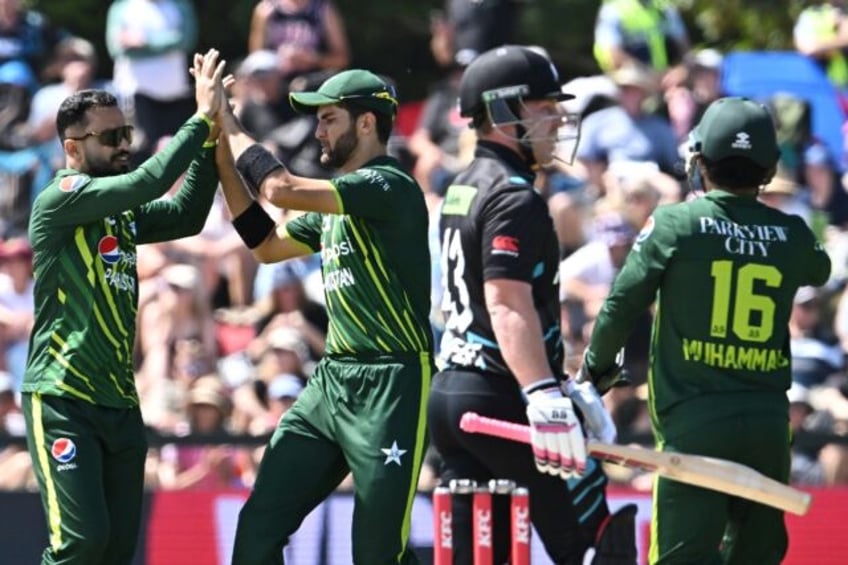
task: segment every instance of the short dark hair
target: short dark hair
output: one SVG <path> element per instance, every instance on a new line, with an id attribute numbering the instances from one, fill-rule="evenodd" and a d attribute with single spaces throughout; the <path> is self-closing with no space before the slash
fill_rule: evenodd
<path id="1" fill-rule="evenodd" d="M 375 116 L 376 122 L 376 128 L 379 141 L 384 145 L 388 144 L 394 125 L 394 116 L 369 108 L 352 101 L 347 101 L 343 100 L 339 105 L 349 112 L 352 121 L 355 121 L 359 116 L 369 112 Z"/>
<path id="2" fill-rule="evenodd" d="M 112 94 L 104 90 L 87 89 L 75 93 L 66 98 L 61 104 L 57 113 L 56 126 L 60 139 L 65 139 L 67 129 L 72 126 L 78 125 L 87 126 L 87 113 L 91 108 L 110 107 L 118 107 L 117 98 Z"/>
<path id="3" fill-rule="evenodd" d="M 734 191 L 755 189 L 769 182 L 775 168 L 766 169 L 758 165 L 746 157 L 730 157 L 715 161 L 712 161 L 701 155 L 707 174 L 712 183 L 721 188 Z"/>

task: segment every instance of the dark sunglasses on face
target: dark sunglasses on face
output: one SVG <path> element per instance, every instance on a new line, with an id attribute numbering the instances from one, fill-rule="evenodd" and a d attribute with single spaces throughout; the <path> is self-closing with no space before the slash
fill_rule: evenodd
<path id="1" fill-rule="evenodd" d="M 66 139 L 77 140 L 83 140 L 89 137 L 96 137 L 99 142 L 103 145 L 111 147 L 119 147 L 123 139 L 126 140 L 128 144 L 132 144 L 133 126 L 129 125 L 119 127 L 98 132 L 87 132 L 83 135 L 77 137 L 67 136 Z"/>

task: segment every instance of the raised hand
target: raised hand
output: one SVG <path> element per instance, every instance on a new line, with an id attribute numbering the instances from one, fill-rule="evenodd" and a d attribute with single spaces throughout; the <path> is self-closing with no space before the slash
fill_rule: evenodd
<path id="1" fill-rule="evenodd" d="M 211 118 L 216 115 L 223 101 L 222 77 L 226 63 L 225 61 L 218 61 L 219 53 L 216 49 L 211 49 L 204 55 L 195 54 L 191 73 L 195 79 L 195 93 L 198 112 L 202 113 Z"/>

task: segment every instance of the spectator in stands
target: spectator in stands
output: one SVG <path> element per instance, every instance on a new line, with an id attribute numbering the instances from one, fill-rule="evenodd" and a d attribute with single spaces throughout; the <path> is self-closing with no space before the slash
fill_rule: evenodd
<path id="1" fill-rule="evenodd" d="M 794 45 L 798 52 L 815 60 L 822 68 L 832 83 L 841 89 L 848 87 L 848 40 L 848 17 L 846 17 L 844 2 L 840 0 L 808 0 L 795 23 L 793 31 Z"/>
<path id="2" fill-rule="evenodd" d="M 427 97 L 416 128 L 408 141 L 408 147 L 415 160 L 413 172 L 416 179 L 428 197 L 428 204 L 432 210 L 438 201 L 443 197 L 448 185 L 457 172 L 468 163 L 473 152 L 474 132 L 468 126 L 468 120 L 460 117 L 457 103 L 459 82 L 465 66 L 458 60 L 446 70 L 446 75 L 434 85 Z"/>
<path id="3" fill-rule="evenodd" d="M 18 444 L 2 445 L 3 440 L 13 437 L 23 437 L 25 433 L 25 421 L 16 398 L 16 391 L 13 385 L 13 377 L 5 371 L 0 371 L 0 491 L 26 489 L 35 490 L 35 479 L 32 469 L 31 460 L 25 446 Z"/>
<path id="4" fill-rule="evenodd" d="M 647 68 L 640 66 L 626 66 L 615 71 L 610 75 L 618 88 L 618 104 L 592 113 L 583 121 L 580 142 L 577 149 L 577 158 L 585 168 L 589 183 L 602 196 L 605 192 L 602 175 L 612 163 L 619 161 L 655 162 L 660 170 L 678 177 L 682 171 L 676 137 L 667 120 L 646 112 L 644 106 L 647 99 L 657 93 L 656 76 Z"/>
<path id="5" fill-rule="evenodd" d="M 288 101 L 288 90 L 300 88 L 295 82 L 290 88 L 279 66 L 277 53 L 271 50 L 263 49 L 249 54 L 238 67 L 239 97 L 238 116 L 246 130 L 288 164 L 290 169 L 300 175 L 324 178 L 328 173 L 318 164 L 321 148 L 313 134 L 315 123 L 315 116 L 299 114 L 294 111 Z"/>
<path id="6" fill-rule="evenodd" d="M 293 327 L 280 326 L 267 332 L 267 337 L 260 335 L 260 340 L 266 344 L 266 349 L 260 354 L 257 364 L 257 375 L 268 384 L 276 376 L 280 374 L 293 374 L 304 380 L 308 377 L 312 367 L 312 360 L 307 343 L 302 333 Z"/>
<path id="7" fill-rule="evenodd" d="M 303 277 L 309 268 L 299 261 L 286 261 L 272 266 L 272 289 L 269 297 L 260 305 L 261 315 L 256 324 L 257 340 L 248 348 L 252 355 L 266 349 L 270 333 L 277 328 L 282 327 L 296 329 L 306 341 L 312 358 L 317 359 L 324 353 L 326 334 L 329 323 L 325 307 L 307 296 Z"/>
<path id="8" fill-rule="evenodd" d="M 0 65 L 0 188 L 0 237 L 26 233 L 33 191 L 50 180 L 50 174 L 44 174 L 41 160 L 37 152 L 30 148 L 31 141 L 26 122 L 33 93 L 37 86 L 36 77 L 27 64 L 17 59 Z"/>
<path id="9" fill-rule="evenodd" d="M 600 214 L 593 220 L 590 241 L 560 262 L 560 300 L 566 315 L 562 325 L 564 334 L 571 334 L 584 342 L 588 337 L 584 327 L 596 317 L 616 275 L 628 253 L 637 232 L 619 211 L 607 211 Z"/>
<path id="10" fill-rule="evenodd" d="M 256 435 L 260 435 L 272 432 L 285 412 L 292 406 L 304 388 L 304 382 L 302 378 L 292 373 L 280 373 L 273 378 L 266 387 L 265 402 L 267 409 L 264 413 L 256 414 L 249 431 Z"/>
<path id="11" fill-rule="evenodd" d="M 112 91 L 111 82 L 96 79 L 98 61 L 95 47 L 91 42 L 79 37 L 68 37 L 57 43 L 52 60 L 45 70 L 47 76 L 56 78 L 59 82 L 47 84 L 38 89 L 33 97 L 27 121 L 32 143 L 43 144 L 44 157 L 48 162 L 50 169 L 50 176 L 64 164 L 64 154 L 56 129 L 55 118 L 61 102 L 70 95 L 84 89 L 94 88 Z M 43 187 L 37 186 L 34 190 L 38 191 Z"/>
<path id="12" fill-rule="evenodd" d="M 224 445 L 165 445 L 161 450 L 159 465 L 159 486 L 166 490 L 218 490 L 244 486 L 240 483 L 238 470 L 234 460 L 232 447 Z M 217 375 L 212 374 L 199 377 L 188 390 L 187 417 L 185 433 L 201 435 L 221 434 L 227 431 L 227 421 L 230 410 L 230 402 L 228 392 Z"/>
<path id="13" fill-rule="evenodd" d="M 792 454 L 790 476 L 790 482 L 799 485 L 819 486 L 824 484 L 825 478 L 821 463 L 818 459 L 816 450 L 806 449 L 801 449 L 795 444 L 792 449 Z M 789 403 L 789 423 L 793 438 L 805 428 L 805 424 L 812 420 L 815 410 L 810 403 L 810 395 L 809 388 L 794 382 L 787 392 Z M 828 433 L 832 430 L 826 430 Z"/>
<path id="14" fill-rule="evenodd" d="M 191 88 L 188 79 L 189 56 L 197 42 L 197 17 L 191 0 L 114 0 L 108 11 L 106 27 L 106 41 L 109 52 L 114 60 L 114 82 L 116 90 L 124 99 L 125 104 L 131 105 L 140 142 L 134 149 L 133 159 L 139 164 L 152 154 L 161 137 L 172 135 L 194 110 Z"/>
<path id="15" fill-rule="evenodd" d="M 217 354 L 217 346 L 214 324 L 210 306 L 208 290 L 203 283 L 198 268 L 188 264 L 171 264 L 162 269 L 157 280 L 158 290 L 154 297 L 139 307 L 138 340 L 139 352 L 142 362 L 137 379 L 137 386 L 141 397 L 161 398 L 168 395 L 177 370 L 183 366 L 175 362 L 179 351 L 177 344 L 191 342 L 201 351 L 201 356 L 214 359 Z"/>
<path id="16" fill-rule="evenodd" d="M 797 215 L 805 219 L 808 225 L 812 225 L 812 211 L 807 199 L 800 194 L 798 183 L 785 173 L 778 170 L 778 173 L 771 180 L 768 185 L 764 186 L 759 195 L 759 200 L 768 205 L 789 214 Z"/>
<path id="17" fill-rule="evenodd" d="M 478 55 L 500 45 L 516 43 L 524 0 L 445 0 L 444 9 L 433 12 L 431 16 L 431 37 L 430 48 L 437 62 L 444 67 L 449 67 L 458 62 L 465 67 Z"/>
<path id="18" fill-rule="evenodd" d="M 821 299 L 821 291 L 815 288 L 806 286 L 798 289 L 794 299 L 789 324 L 792 355 L 792 382 L 808 387 L 822 384 L 831 375 L 844 368 L 844 353 L 832 332 L 823 322 L 823 310 L 826 306 Z"/>
<path id="19" fill-rule="evenodd" d="M 331 0 L 260 0 L 253 10 L 248 41 L 248 51 L 269 50 L 277 54 L 277 66 L 286 82 L 291 82 L 294 78 L 312 76 L 308 80 L 310 85 L 316 85 L 332 73 L 346 68 L 350 60 L 349 46 L 342 18 Z"/>
<path id="20" fill-rule="evenodd" d="M 645 65 L 661 75 L 663 86 L 678 84 L 686 77 L 686 71 L 683 63 L 690 50 L 688 34 L 682 19 L 674 4 L 660 0 L 604 0 L 599 9 L 594 30 L 594 55 L 601 69 L 608 72 L 634 64 Z"/>
<path id="21" fill-rule="evenodd" d="M 15 392 L 20 392 L 28 352 L 29 334 L 32 328 L 34 311 L 32 250 L 26 238 L 14 238 L 0 244 L 0 354 L 0 369 L 8 371 L 13 381 Z"/>
<path id="22" fill-rule="evenodd" d="M 21 0 L 0 0 L 0 67 L 7 62 L 15 60 L 25 62 L 34 74 L 39 74 L 51 53 L 54 46 L 65 34 L 63 30 L 52 25 L 42 13 L 23 7 Z"/>
<path id="23" fill-rule="evenodd" d="M 679 141 L 683 142 L 691 129 L 697 124 L 708 106 L 715 100 L 725 95 L 721 85 L 721 68 L 723 61 L 723 55 L 715 49 L 703 49 L 692 54 L 685 64 L 687 73 L 686 82 L 668 86 L 664 92 L 664 99 L 671 124 Z"/>
<path id="24" fill-rule="evenodd" d="M 256 139 L 265 141 L 271 132 L 295 115 L 288 102 L 287 91 L 277 64 L 277 55 L 268 49 L 251 52 L 240 64 L 237 71 L 237 79 L 241 82 L 239 118 L 243 125 Z"/>

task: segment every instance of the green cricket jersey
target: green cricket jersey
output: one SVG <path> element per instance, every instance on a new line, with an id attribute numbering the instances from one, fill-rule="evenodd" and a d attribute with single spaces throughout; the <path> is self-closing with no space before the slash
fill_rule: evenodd
<path id="1" fill-rule="evenodd" d="M 715 189 L 702 198 L 657 209 L 641 231 L 595 323 L 586 362 L 594 374 L 601 374 L 614 365 L 615 355 L 624 344 L 636 318 L 656 299 L 658 303 L 653 327 L 649 381 L 652 417 L 661 438 L 664 427 L 676 424 L 679 416 L 693 426 L 746 406 L 751 410 L 751 392 L 760 395 L 764 406 L 786 411 L 786 391 L 791 383 L 789 320 L 794 295 L 799 286 L 824 284 L 830 274 L 830 259 L 802 218 L 788 215 L 762 204 L 753 196 L 739 196 Z M 673 409 L 685 403 L 677 415 Z"/>
<path id="2" fill-rule="evenodd" d="M 94 178 L 70 169 L 61 170 L 34 201 L 28 234 L 34 251 L 35 315 L 23 391 L 71 397 L 99 405 L 113 407 L 131 407 L 139 405 L 135 386 L 132 359 L 136 322 L 138 281 L 136 269 L 136 245 L 180 238 L 200 232 L 209 211 L 218 182 L 213 149 L 200 149 L 210 130 L 202 119 L 191 118 L 163 150 L 129 174 Z M 188 167 L 182 186 L 172 199 L 152 201 L 166 193 Z"/>
<path id="3" fill-rule="evenodd" d="M 428 318 L 430 294 L 430 261 L 427 237 L 428 215 L 422 191 L 415 181 L 391 157 L 377 157 L 358 170 L 333 179 L 332 183 L 338 192 L 342 211 L 339 215 L 308 213 L 285 224 L 289 235 L 321 254 L 325 296 L 329 319 L 326 353 L 332 355 L 382 354 L 432 352 L 432 339 Z"/>

